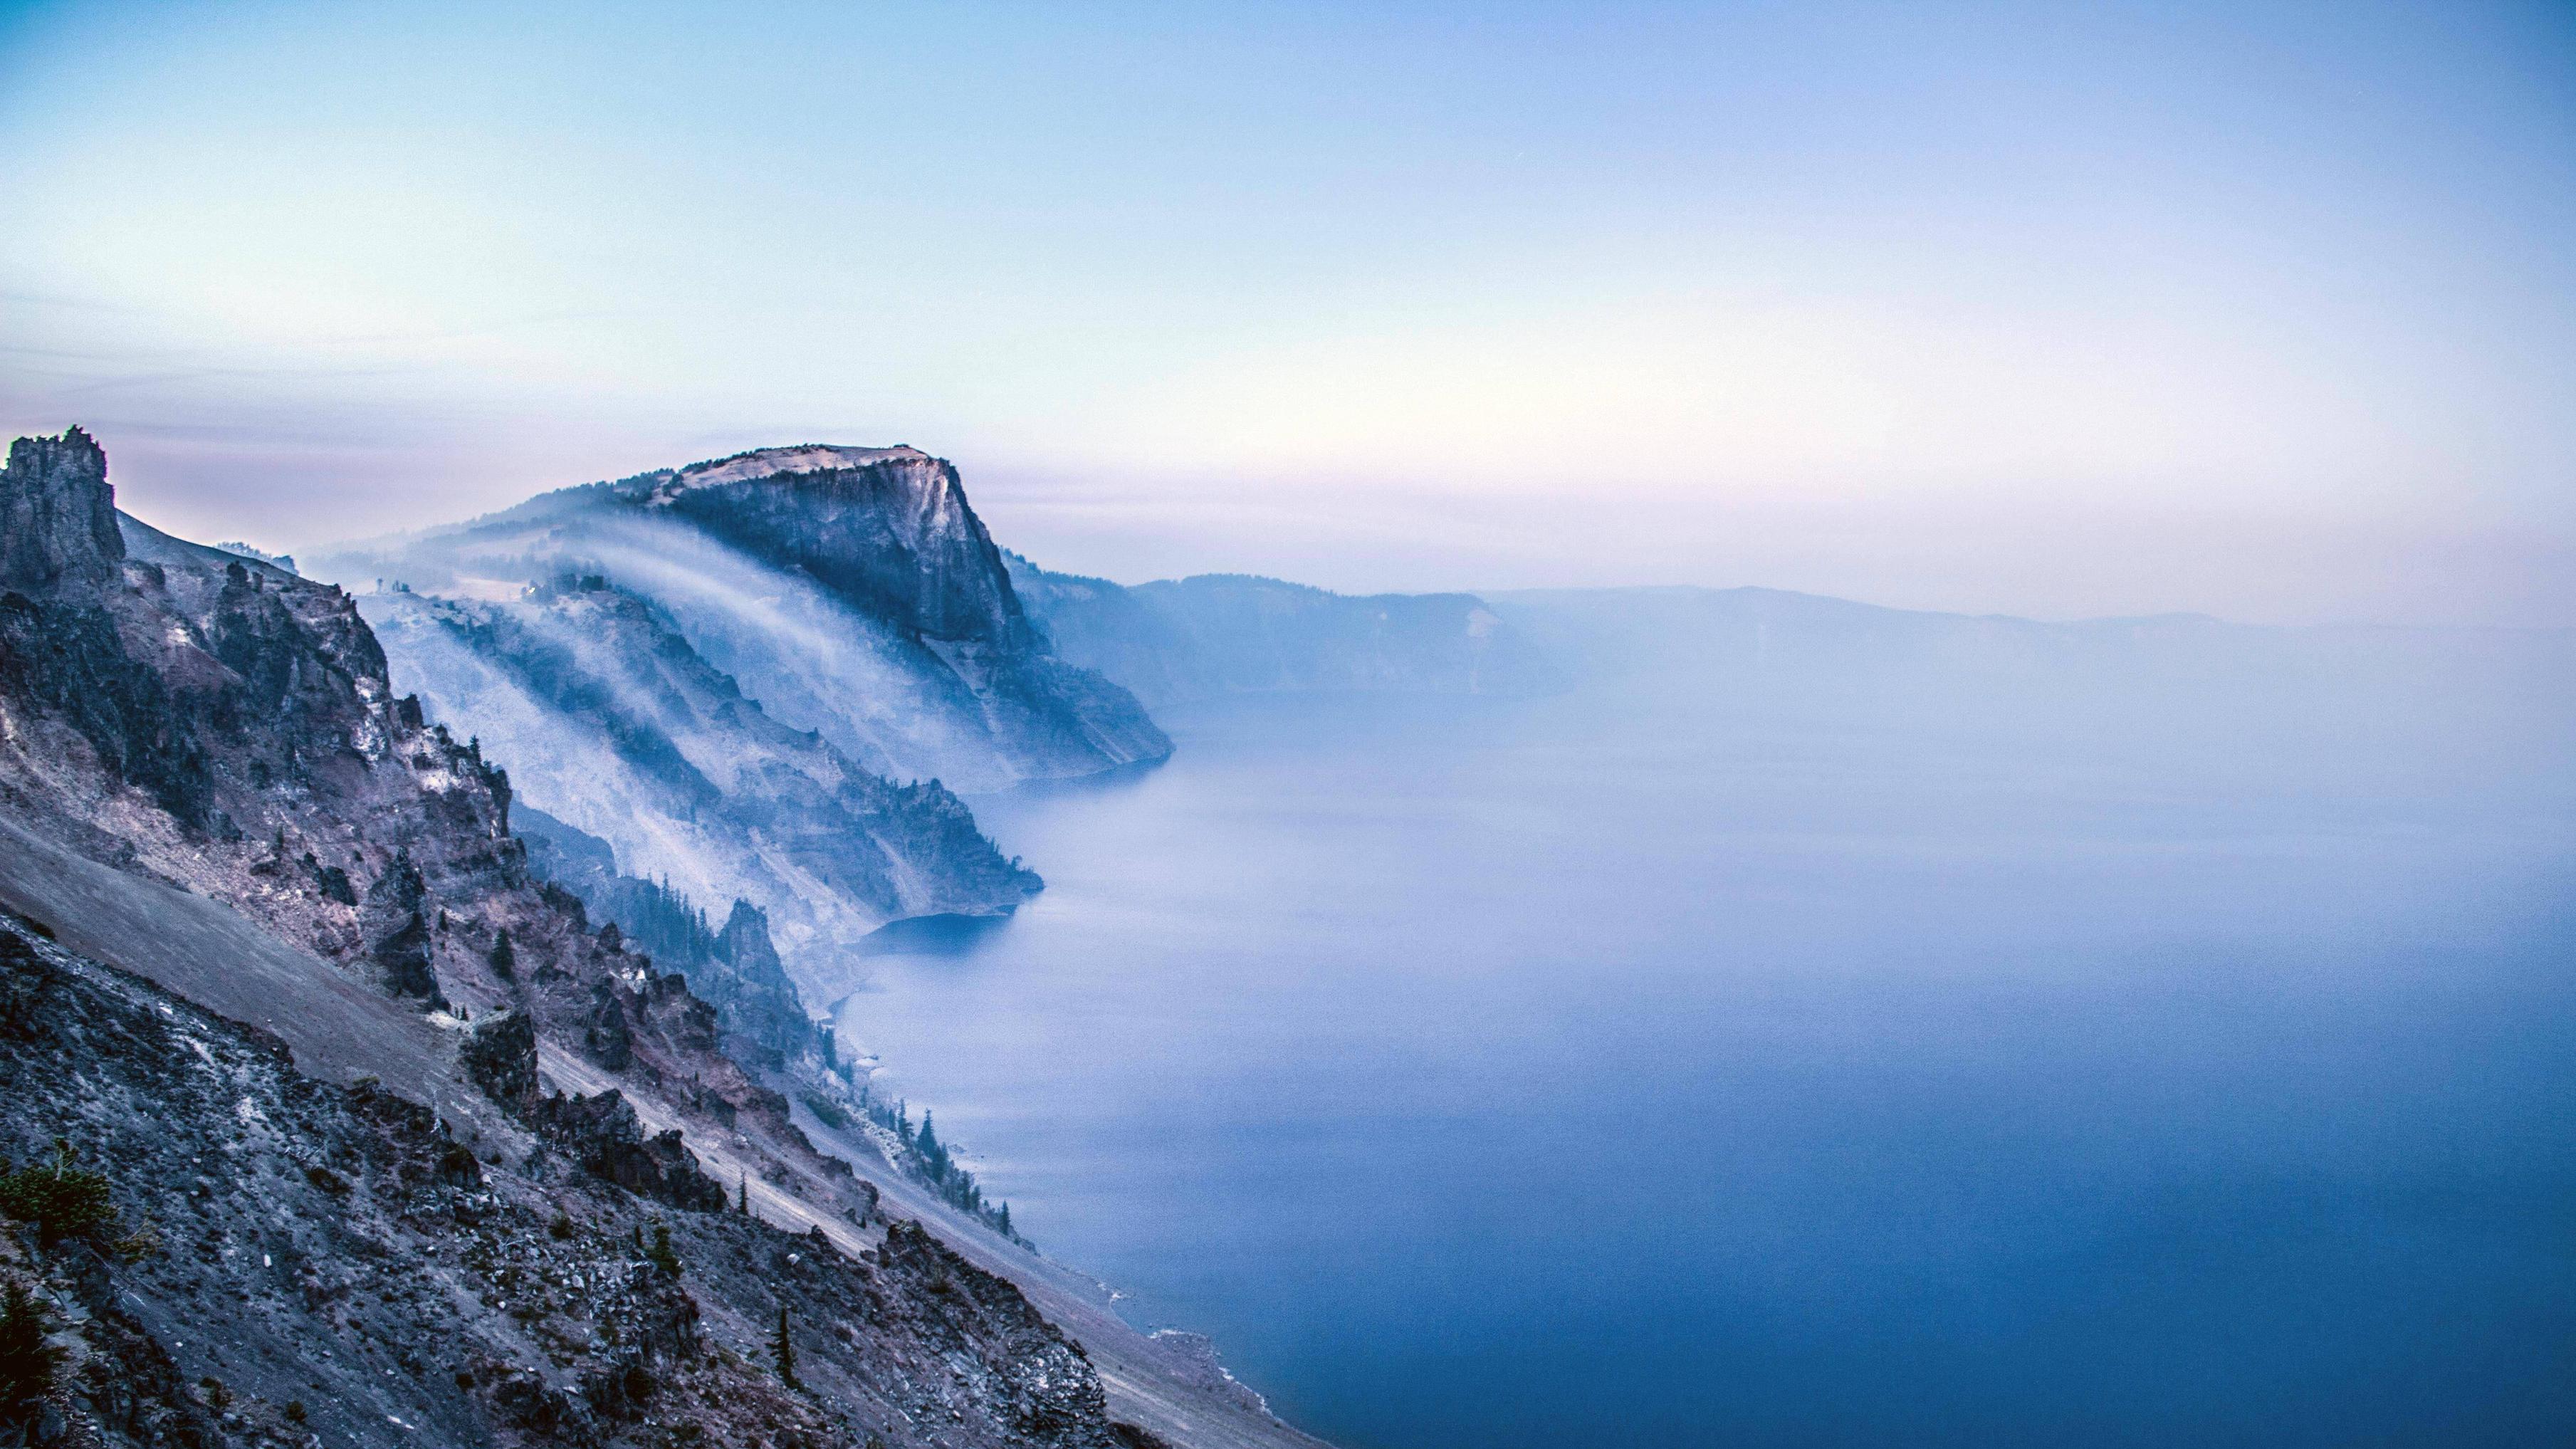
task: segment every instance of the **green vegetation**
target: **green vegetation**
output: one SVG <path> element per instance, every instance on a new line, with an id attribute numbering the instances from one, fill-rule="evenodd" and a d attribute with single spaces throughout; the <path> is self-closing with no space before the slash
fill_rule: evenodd
<path id="1" fill-rule="evenodd" d="M 67 1237 L 84 1237 L 106 1242 L 119 1225 L 104 1176 L 73 1167 L 74 1155 L 68 1140 L 58 1140 L 53 1163 L 8 1171 L 6 1161 L 0 1161 L 0 1216 L 37 1225 L 41 1241 L 49 1244 Z"/>
<path id="2" fill-rule="evenodd" d="M 957 1164 L 950 1149 L 938 1138 L 928 1112 L 917 1130 L 910 1123 L 907 1104 L 900 1100 L 890 1108 L 861 1088 L 860 1106 L 869 1119 L 894 1134 L 901 1146 L 899 1163 L 910 1175 L 929 1186 L 946 1202 L 974 1217 L 1011 1242 L 1033 1249 L 1034 1245 L 1015 1231 L 1007 1203 L 988 1203 L 973 1173 Z"/>
<path id="3" fill-rule="evenodd" d="M 21 1284 L 13 1281 L 6 1285 L 5 1296 L 0 1296 L 0 1423 L 16 1427 L 52 1388 L 56 1370 L 66 1351 L 46 1341 L 45 1311 Z"/>
<path id="4" fill-rule="evenodd" d="M 825 1125 L 837 1131 L 846 1131 L 856 1125 L 856 1119 L 840 1106 L 817 1094 L 807 1093 L 802 1095 L 802 1101 Z"/>
<path id="5" fill-rule="evenodd" d="M 652 1245 L 647 1251 L 647 1258 L 669 1276 L 676 1278 L 682 1275 L 683 1266 L 672 1245 L 671 1236 L 668 1226 L 657 1222 L 654 1228 Z"/>
<path id="6" fill-rule="evenodd" d="M 782 1382 L 791 1389 L 802 1388 L 795 1371 L 795 1352 L 790 1334 L 790 1322 L 787 1308 L 782 1304 L 779 1311 L 773 1346 L 777 1369 Z"/>

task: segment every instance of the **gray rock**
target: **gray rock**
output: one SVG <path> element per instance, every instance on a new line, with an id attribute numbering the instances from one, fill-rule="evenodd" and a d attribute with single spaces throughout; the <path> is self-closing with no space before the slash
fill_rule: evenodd
<path id="1" fill-rule="evenodd" d="M 112 579 L 125 555 L 112 504 L 103 451 L 89 434 L 75 426 L 57 438 L 19 438 L 12 443 L 5 468 L 0 468 L 0 589 L 50 590 L 66 583 L 100 585 Z"/>

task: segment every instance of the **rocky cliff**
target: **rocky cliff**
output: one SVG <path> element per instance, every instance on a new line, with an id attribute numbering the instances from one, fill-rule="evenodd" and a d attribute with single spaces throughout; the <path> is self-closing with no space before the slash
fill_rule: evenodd
<path id="1" fill-rule="evenodd" d="M 907 1190 L 863 1135 L 821 1152 L 793 1115 L 847 1090 L 811 1037 L 746 1062 L 728 1052 L 720 1011 L 530 866 L 505 773 L 394 689 L 372 630 L 340 589 L 115 521 L 103 455 L 84 434 L 18 445 L 0 476 L 0 517 L 42 525 L 0 589 L 0 905 L 0 1090 L 4 1090 L 0 1344 L 52 1343 L 5 1374 L 4 1432 L 64 1443 L 379 1443 L 1135 1444 L 1107 1409 L 1208 1446 L 1300 1443 L 1283 1425 L 1203 1398 L 1155 1346 L 1066 1294 L 1039 1259 L 917 1199 L 896 1224 L 880 1208 Z"/>
<path id="2" fill-rule="evenodd" d="M 433 719 L 470 723 L 487 755 L 508 765 L 516 793 L 551 816 L 610 843 L 622 874 L 666 881 L 697 901 L 749 900 L 777 925 L 780 947 L 814 979 L 830 979 L 834 960 L 887 920 L 931 914 L 1006 914 L 1039 887 L 1037 876 L 1000 857 L 959 800 L 938 783 L 896 784 L 860 768 L 819 734 L 787 727 L 699 654 L 656 605 L 597 576 L 564 575 L 506 601 L 438 599 L 404 590 L 363 596 L 358 603 L 387 650 L 396 687 L 419 694 Z"/>
<path id="3" fill-rule="evenodd" d="M 1127 690 L 1060 659 L 1027 619 L 1000 554 L 969 505 L 954 466 L 911 449 L 778 448 L 551 494 L 463 527 L 317 556 L 314 571 L 354 581 L 383 580 L 443 598 L 507 601 L 568 571 L 594 577 L 653 606 L 679 637 L 778 722 L 819 734 L 858 768 L 897 780 L 937 779 L 962 792 L 1001 789 L 1022 780 L 1078 776 L 1168 754 L 1169 743 Z"/>

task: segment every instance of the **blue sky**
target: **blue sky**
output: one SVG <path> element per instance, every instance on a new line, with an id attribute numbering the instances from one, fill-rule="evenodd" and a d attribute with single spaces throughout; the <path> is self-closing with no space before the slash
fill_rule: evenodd
<path id="1" fill-rule="evenodd" d="M 541 489 L 778 441 L 910 442 L 956 459 L 998 535 L 1049 563 L 1122 577 L 1247 568 L 1353 589 L 1632 583 L 1773 584 L 1898 603 L 2061 616 L 2193 608 L 2257 619 L 2576 620 L 2576 5 L 2429 6 L 1015 7 L 750 6 L 43 5 L 0 8 L 0 421 L 21 432 L 83 421 L 106 439 L 129 507 L 171 528 L 285 546 L 467 515 Z"/>

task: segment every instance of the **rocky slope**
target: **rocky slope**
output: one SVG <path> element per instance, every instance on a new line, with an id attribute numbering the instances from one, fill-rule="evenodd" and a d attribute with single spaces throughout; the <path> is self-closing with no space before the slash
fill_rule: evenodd
<path id="1" fill-rule="evenodd" d="M 7 1408 L 39 1443 L 442 1444 L 1049 1444 L 1101 1449 L 1139 1441 L 1113 1427 L 1088 1360 L 1006 1283 L 969 1265 L 916 1225 L 897 1223 L 853 1256 L 819 1232 L 791 1233 L 744 1213 L 674 1145 L 648 1141 L 614 1094 L 580 1104 L 534 1098 L 533 1040 L 527 1040 L 515 1129 L 461 1136 L 429 1110 L 366 1082 L 342 1089 L 301 1075 L 279 1043 L 55 947 L 22 921 L 0 925 L 0 1087 L 11 1103 L 0 1147 L 17 1168 L 0 1180 L 0 1206 L 18 1225 L 0 1244 L 0 1284 L 20 1290 L 66 1353 L 51 1389 Z"/>
<path id="2" fill-rule="evenodd" d="M 931 1205 L 904 1209 L 939 1232 L 882 1220 L 906 1186 L 864 1133 L 822 1153 L 797 1123 L 843 1088 L 818 1042 L 737 1061 L 718 1010 L 530 869 L 503 773 L 392 689 L 381 649 L 347 594 L 255 561 L 116 526 L 102 453 L 80 432 L 13 445 L 0 499 L 0 900 L 22 915 L 0 951 L 0 1063 L 13 1109 L 0 1135 L 19 1168 L 0 1191 L 14 1246 L 0 1276 L 36 1295 L 0 1329 L 0 1348 L 35 1315 L 67 1358 L 46 1401 L 12 1400 L 13 1430 L 105 1443 L 304 1442 L 327 1411 L 333 1442 L 580 1443 L 1142 1443 L 1110 1413 L 1203 1445 L 1304 1443 L 1272 1419 L 1194 1388 L 1191 1368 L 1067 1293 L 1055 1269 Z M 160 1236 L 56 1231 L 44 1205 L 76 1171 L 80 1194 Z M 783 1305 L 801 1378 L 758 1355 Z M 83 1165 L 26 1171 L 53 1138 L 69 1138 Z M 668 1227 L 677 1282 L 647 1229 Z"/>
<path id="3" fill-rule="evenodd" d="M 1464 594 L 1349 596 L 1253 575 L 1209 575 L 1129 586 L 1041 569 L 1018 555 L 1008 555 L 1012 577 L 1028 609 L 1063 657 L 1115 679 L 1152 707 L 1240 693 L 1307 692 L 1537 693 L 1557 687 L 1556 674 L 1539 651 L 1479 598 Z"/>
<path id="4" fill-rule="evenodd" d="M 858 768 L 897 780 L 936 779 L 959 791 L 991 791 L 1025 780 L 1077 776 L 1166 755 L 1170 745 L 1130 694 L 1091 671 L 1065 663 L 1029 623 L 1000 555 L 968 503 L 953 465 L 914 450 L 817 447 L 771 449 L 552 494 L 458 528 L 320 555 L 316 571 L 348 580 L 384 580 L 443 597 L 507 601 L 568 571 L 595 576 L 651 606 L 689 646 L 789 728 L 816 731 Z"/>
<path id="5" fill-rule="evenodd" d="M 508 765 L 516 793 L 548 814 L 610 844 L 623 874 L 667 881 L 697 901 L 747 900 L 767 914 L 788 957 L 814 973 L 888 920 L 931 914 L 1007 913 L 1038 888 L 1038 877 L 999 856 L 956 797 L 936 783 L 898 785 L 863 770 L 819 735 L 784 726 L 695 651 L 657 606 L 596 576 L 566 575 L 504 602 L 433 598 L 405 590 L 361 596 L 359 606 L 388 652 L 394 687 L 418 693 L 432 718 L 471 726 L 487 755 Z"/>

